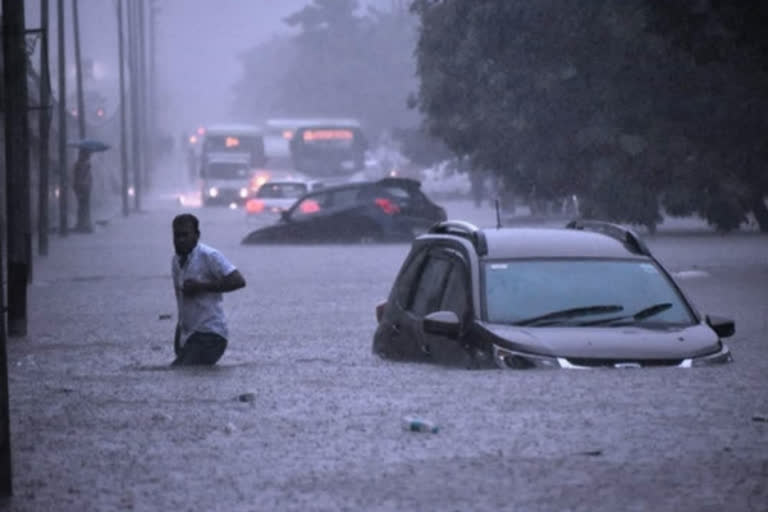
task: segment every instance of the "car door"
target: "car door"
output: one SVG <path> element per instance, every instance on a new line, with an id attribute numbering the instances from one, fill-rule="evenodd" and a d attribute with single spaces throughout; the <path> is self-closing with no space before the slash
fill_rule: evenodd
<path id="1" fill-rule="evenodd" d="M 371 224 L 363 213 L 365 209 L 360 199 L 361 187 L 356 185 L 336 189 L 332 191 L 328 214 L 324 219 L 324 228 L 329 239 L 338 241 L 357 242 L 371 233 Z"/>
<path id="2" fill-rule="evenodd" d="M 461 323 L 461 332 L 458 338 L 451 338 L 446 336 L 422 332 L 423 344 L 433 360 L 444 364 L 466 366 L 470 365 L 472 358 L 470 354 L 471 346 L 466 344 L 463 335 L 467 330 L 472 317 L 469 274 L 466 261 L 458 252 L 446 248 L 442 256 L 450 262 L 450 268 L 439 302 L 438 310 L 455 312 Z"/>
<path id="3" fill-rule="evenodd" d="M 409 341 L 411 351 L 424 357 L 431 356 L 431 346 L 424 334 L 423 327 L 423 320 L 426 315 L 439 310 L 445 286 L 448 280 L 451 268 L 451 261 L 443 249 L 431 249 L 422 267 L 404 312 L 399 327 L 402 332 L 402 336 Z"/>
<path id="4" fill-rule="evenodd" d="M 331 195 L 324 191 L 302 197 L 286 214 L 286 220 L 281 227 L 287 238 L 299 241 L 316 241 L 322 238 L 323 227 L 328 224 L 327 219 L 329 214 L 330 196 Z"/>
<path id="5" fill-rule="evenodd" d="M 410 320 L 408 311 L 418 282 L 429 253 L 428 247 L 414 248 L 405 261 L 395 281 L 385 309 L 374 336 L 373 352 L 385 354 L 390 357 L 401 358 L 423 357 L 424 354 L 414 341 L 413 324 Z"/>

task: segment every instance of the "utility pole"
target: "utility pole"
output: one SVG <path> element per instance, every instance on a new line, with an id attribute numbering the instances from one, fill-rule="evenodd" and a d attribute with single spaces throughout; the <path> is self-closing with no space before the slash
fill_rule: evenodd
<path id="1" fill-rule="evenodd" d="M 10 422 L 8 380 L 7 349 L 6 351 L 7 340 L 4 309 L 5 311 L 4 289 L 0 284 L 0 496 L 12 496 L 12 475 L 10 433 Z M 3 258 L 2 229 L 0 229 L 0 269 L 3 268 Z"/>
<path id="2" fill-rule="evenodd" d="M 8 336 L 25 336 L 27 332 L 27 286 L 30 278 L 31 260 L 31 240 L 28 111 L 27 66 L 24 8 L 23 2 L 11 0 L 2 0 L 3 13 L 2 32 L 4 65 L 3 69 L 5 92 L 5 144 L 6 180 L 7 276 Z"/>
<path id="3" fill-rule="evenodd" d="M 152 159 L 151 143 L 148 110 L 148 94 L 147 69 L 146 28 L 145 8 L 146 4 L 146 0 L 138 0 L 138 42 L 139 48 L 138 53 L 140 56 L 138 73 L 139 77 L 140 111 L 140 125 L 142 153 L 142 163 L 144 172 L 144 176 L 142 182 L 145 190 L 150 189 L 151 167 L 150 163 Z"/>
<path id="4" fill-rule="evenodd" d="M 5 319 L 5 314 L 0 313 L 0 497 L 12 495 L 12 464 L 11 455 L 10 422 L 8 380 L 7 349 L 6 349 L 7 341 Z M 5 302 L 3 288 L 0 284 L 0 312 L 4 311 Z M 0 228 L 0 268 L 2 268 L 3 258 L 2 230 Z"/>
<path id="5" fill-rule="evenodd" d="M 38 225 L 38 251 L 40 255 L 48 255 L 49 212 L 48 208 L 50 151 L 49 133 L 51 116 L 50 105 L 50 81 L 48 43 L 48 32 L 49 4 L 48 0 L 40 0 L 40 28 L 41 32 L 40 75 L 40 90 L 39 100 L 40 104 L 39 119 L 39 135 L 40 139 L 39 156 Z"/>
<path id="6" fill-rule="evenodd" d="M 142 177 L 142 161 L 140 143 L 139 102 L 139 92 L 140 82 L 138 78 L 138 68 L 137 21 L 136 2 L 128 2 L 128 33 L 130 89 L 131 97 L 131 128 L 134 193 L 134 211 L 141 211 Z"/>
<path id="7" fill-rule="evenodd" d="M 83 88 L 82 71 L 80 43 L 79 16 L 78 4 L 79 6 L 79 0 L 72 0 L 72 6 L 75 59 L 76 75 L 77 113 L 79 137 L 82 141 L 86 136 L 86 115 Z"/>
<path id="8" fill-rule="evenodd" d="M 120 109 L 120 146 L 121 168 L 121 189 L 122 211 L 124 216 L 129 216 L 128 187 L 129 178 L 128 173 L 127 136 L 126 104 L 124 66 L 124 42 L 123 19 L 123 0 L 117 0 L 118 38 L 119 83 Z"/>
<path id="9" fill-rule="evenodd" d="M 27 59 L 25 34 L 24 3 L 12 0 L 2 0 L 2 36 L 5 133 L 6 205 L 7 213 L 5 226 L 8 238 L 7 263 L 8 322 L 13 331 L 7 334 L 22 336 L 26 334 L 26 295 L 31 255 L 31 242 L 29 206 L 29 145 L 27 115 Z M 10 423 L 5 318 L 4 309 L 0 309 L 0 406 L 0 495 L 9 497 L 12 493 L 12 480 Z M 5 291 L 0 283 L 0 297 Z M 2 260 L 2 251 L 0 246 L 0 260 Z M 0 298 L 0 307 L 5 302 Z M 0 276 L 4 269 L 0 265 Z"/>
<path id="10" fill-rule="evenodd" d="M 67 112 L 66 101 L 67 93 L 66 80 L 65 25 L 63 0 L 57 0 L 57 18 L 58 74 L 58 152 L 59 174 L 59 232 L 61 236 L 68 236 L 68 185 L 67 138 Z"/>
<path id="11" fill-rule="evenodd" d="M 156 62 L 157 49 L 156 44 L 157 16 L 161 9 L 157 4 L 157 0 L 149 0 L 149 24 L 148 28 L 149 32 L 149 65 L 148 82 L 149 100 L 148 104 L 149 114 L 149 124 L 151 128 L 150 135 L 150 140 L 157 141 L 159 132 L 158 128 L 157 103 Z M 156 163 L 154 159 L 157 153 L 153 153 L 153 172 L 157 173 Z"/>

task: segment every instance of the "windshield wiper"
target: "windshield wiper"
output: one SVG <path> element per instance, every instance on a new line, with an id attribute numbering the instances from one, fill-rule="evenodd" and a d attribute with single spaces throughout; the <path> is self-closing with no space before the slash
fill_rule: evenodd
<path id="1" fill-rule="evenodd" d="M 669 309 L 674 305 L 667 302 L 665 303 L 658 303 L 642 309 L 632 315 L 628 315 L 610 318 L 601 319 L 583 323 L 580 325 L 593 325 L 610 324 L 626 320 L 639 321 L 649 318 Z"/>
<path id="2" fill-rule="evenodd" d="M 622 311 L 624 308 L 620 305 L 595 305 L 589 306 L 560 310 L 514 322 L 514 325 L 534 325 L 542 322 L 559 319 L 564 319 L 588 315 L 611 313 Z"/>

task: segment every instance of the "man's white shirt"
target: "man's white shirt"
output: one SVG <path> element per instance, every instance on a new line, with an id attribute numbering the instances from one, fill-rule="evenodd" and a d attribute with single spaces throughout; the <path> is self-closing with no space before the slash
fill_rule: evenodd
<path id="1" fill-rule="evenodd" d="M 188 256 L 184 266 L 180 266 L 180 258 L 176 253 L 172 259 L 172 278 L 176 294 L 180 332 L 180 343 L 182 347 L 190 335 L 195 332 L 213 332 L 227 339 L 228 332 L 222 304 L 222 292 L 200 292 L 190 296 L 185 296 L 182 291 L 183 282 L 187 279 L 192 279 L 205 282 L 219 280 L 234 271 L 236 267 L 230 262 L 216 249 L 199 242 Z"/>

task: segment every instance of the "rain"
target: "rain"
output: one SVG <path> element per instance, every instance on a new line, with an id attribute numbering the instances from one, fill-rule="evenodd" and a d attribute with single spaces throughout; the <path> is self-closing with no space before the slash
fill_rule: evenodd
<path id="1" fill-rule="evenodd" d="M 3 3 L 3 157 L 0 168 L 0 510 L 574 510 L 764 510 L 768 501 L 768 231 L 766 35 L 759 23 L 767 9 L 747 2 L 591 2 L 492 0 L 29 0 Z M 461 305 L 446 305 L 457 281 Z M 419 296 L 438 289 L 420 313 Z"/>

